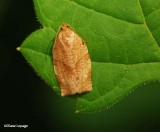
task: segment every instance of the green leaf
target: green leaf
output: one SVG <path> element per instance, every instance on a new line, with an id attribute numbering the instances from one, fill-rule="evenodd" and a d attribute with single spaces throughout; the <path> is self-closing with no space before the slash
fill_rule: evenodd
<path id="1" fill-rule="evenodd" d="M 35 70 L 47 83 L 53 87 L 58 94 L 60 93 L 59 89 L 60 89 L 54 73 L 52 61 L 52 49 L 55 37 L 61 24 L 66 23 L 70 25 L 86 42 L 92 62 L 92 75 L 93 91 L 89 93 L 77 95 L 78 98 L 77 103 L 77 112 L 87 112 L 96 111 L 110 106 L 118 101 L 135 89 L 137 87 L 147 81 L 160 79 L 160 36 L 159 38 L 160 30 L 160 0 L 102 0 L 38 0 L 34 0 L 35 7 L 38 18 L 42 24 L 43 28 L 31 34 L 23 43 L 19 49 L 27 60 Z"/>

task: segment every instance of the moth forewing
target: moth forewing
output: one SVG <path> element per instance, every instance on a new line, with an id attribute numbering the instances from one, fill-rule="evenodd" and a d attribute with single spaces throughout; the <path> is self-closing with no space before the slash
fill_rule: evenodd
<path id="1" fill-rule="evenodd" d="M 53 58 L 54 70 L 60 86 L 61 90 L 61 94 L 62 96 L 71 95 L 78 93 L 83 93 L 87 92 L 92 91 L 91 72 L 91 62 L 87 47 L 85 43 L 80 36 L 75 33 L 70 27 L 69 25 L 65 24 L 63 24 L 60 28 L 60 30 L 55 40 L 55 42 L 53 48 Z"/>

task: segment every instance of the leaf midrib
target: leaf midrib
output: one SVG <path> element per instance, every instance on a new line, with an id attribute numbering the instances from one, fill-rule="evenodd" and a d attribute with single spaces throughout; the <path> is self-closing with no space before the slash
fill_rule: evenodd
<path id="1" fill-rule="evenodd" d="M 130 64 L 117 63 L 109 62 L 105 62 L 93 61 L 91 60 L 92 63 L 96 63 L 107 64 L 114 64 L 121 65 L 130 66 L 135 65 L 139 65 L 144 64 L 142 65 L 147 64 L 153 64 L 160 63 L 160 62 L 145 62 Z M 21 49 L 25 49 L 30 50 L 34 52 L 38 52 L 37 53 L 45 55 L 51 58 L 52 58 L 52 55 L 50 55 L 46 53 L 38 51 L 37 50 L 26 47 L 21 47 Z"/>

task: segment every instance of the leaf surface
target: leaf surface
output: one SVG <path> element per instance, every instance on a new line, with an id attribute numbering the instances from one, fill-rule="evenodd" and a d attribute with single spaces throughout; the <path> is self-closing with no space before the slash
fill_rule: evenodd
<path id="1" fill-rule="evenodd" d="M 78 98 L 77 103 L 77 112 L 87 112 L 96 111 L 110 106 L 118 101 L 135 89 L 139 85 L 150 80 L 160 80 L 160 36 L 159 38 L 160 30 L 160 0 L 132 0 L 128 1 L 124 0 L 51 0 L 34 0 L 35 7 L 38 18 L 43 27 L 43 28 L 31 34 L 24 42 L 21 46 L 20 50 L 29 63 L 30 63 L 35 70 L 49 85 L 53 87 L 58 94 L 60 93 L 59 89 L 60 89 L 54 73 L 52 61 L 52 49 L 54 41 L 60 25 L 67 23 L 74 29 L 76 33 L 80 35 L 86 43 L 88 48 L 92 63 L 92 75 L 93 91 L 86 94 L 77 95 Z"/>

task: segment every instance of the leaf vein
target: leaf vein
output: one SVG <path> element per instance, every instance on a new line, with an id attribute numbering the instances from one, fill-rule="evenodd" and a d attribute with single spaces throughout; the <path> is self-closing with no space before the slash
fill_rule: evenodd
<path id="1" fill-rule="evenodd" d="M 142 13 L 143 14 L 144 24 L 146 28 L 154 43 L 156 44 L 157 48 L 159 51 L 160 53 L 160 50 L 157 42 L 155 38 L 154 38 L 152 33 L 149 28 L 147 24 L 143 10 L 143 8 L 142 8 L 140 0 L 138 0 L 139 5 Z"/>
<path id="2" fill-rule="evenodd" d="M 121 21 L 126 22 L 130 24 L 136 24 L 136 25 L 140 24 L 140 25 L 143 23 L 135 23 L 122 19 L 119 18 L 106 13 L 101 11 L 95 10 L 97 9 L 90 8 L 85 5 L 83 5 L 73 0 L 66 0 L 73 3 L 77 5 L 87 9 L 91 11 L 105 15 L 106 15 L 113 18 Z"/>
<path id="3" fill-rule="evenodd" d="M 158 8 L 156 9 L 145 16 L 146 17 L 160 10 L 160 8 Z"/>

